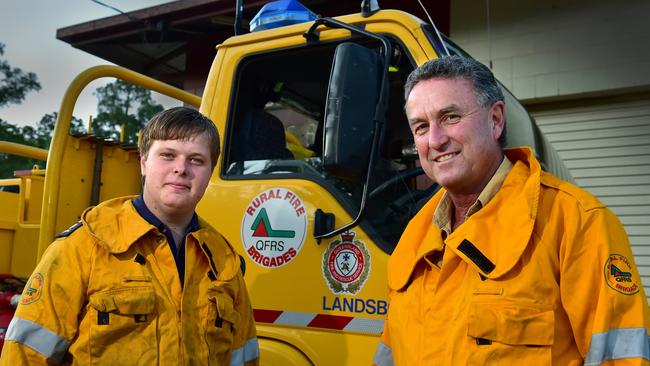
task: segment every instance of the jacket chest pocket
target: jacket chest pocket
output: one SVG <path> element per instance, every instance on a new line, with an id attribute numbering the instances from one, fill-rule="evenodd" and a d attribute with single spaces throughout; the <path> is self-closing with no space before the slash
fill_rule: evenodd
<path id="1" fill-rule="evenodd" d="M 554 313 L 551 306 L 522 304 L 509 302 L 476 302 L 470 304 L 467 333 L 472 343 L 471 347 L 476 351 L 471 353 L 469 365 L 510 365 L 517 364 L 540 365 L 551 365 L 551 349 L 554 339 Z"/>
<path id="2" fill-rule="evenodd" d="M 156 324 L 157 320 L 155 315 L 156 299 L 154 289 L 149 286 L 139 286 L 111 289 L 95 293 L 88 298 L 90 307 L 86 316 L 91 324 L 89 334 L 90 355 L 92 363 L 129 364 L 157 364 L 157 347 Z"/>
<path id="3" fill-rule="evenodd" d="M 204 321 L 205 340 L 206 340 L 209 352 L 209 363 L 217 365 L 228 364 L 229 354 L 232 347 L 235 328 L 239 321 L 241 315 L 235 310 L 233 299 L 225 293 L 217 293 L 215 294 L 210 294 L 208 298 L 207 314 Z"/>

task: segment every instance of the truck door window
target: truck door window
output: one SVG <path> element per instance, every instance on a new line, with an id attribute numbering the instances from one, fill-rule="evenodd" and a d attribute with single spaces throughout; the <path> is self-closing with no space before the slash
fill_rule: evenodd
<path id="1" fill-rule="evenodd" d="M 330 73 L 336 43 L 331 43 L 249 56 L 239 65 L 235 81 L 235 89 L 227 131 L 222 178 L 227 179 L 306 179 L 316 182 L 328 190 L 354 218 L 361 199 L 361 185 L 328 176 L 322 166 L 323 122 Z M 401 45 L 396 43 L 394 62 L 389 69 L 390 87 L 390 99 L 384 136 L 370 186 L 366 215 L 361 225 L 385 251 L 391 251 L 409 219 L 414 214 L 413 209 L 419 197 L 415 191 L 415 179 L 409 174 L 402 176 L 401 173 L 414 169 L 418 157 L 412 153 L 413 140 L 403 110 L 403 84 L 408 74 L 413 68 L 413 63 Z M 366 47 L 374 48 L 367 41 L 361 40 Z"/>
<path id="2" fill-rule="evenodd" d="M 288 91 L 282 91 L 283 82 L 264 80 L 245 80 L 242 84 L 235 120 L 232 127 L 231 143 L 228 158 L 229 163 L 226 174 L 233 176 L 244 176 L 265 174 L 280 175 L 284 173 L 299 173 L 308 168 L 309 164 L 316 164 L 314 146 L 320 115 L 311 112 L 287 97 Z"/>

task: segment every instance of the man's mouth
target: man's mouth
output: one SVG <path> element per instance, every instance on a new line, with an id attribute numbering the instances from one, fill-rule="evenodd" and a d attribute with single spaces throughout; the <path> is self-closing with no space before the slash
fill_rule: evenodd
<path id="1" fill-rule="evenodd" d="M 185 189 L 189 190 L 190 189 L 188 185 L 177 183 L 167 183 L 167 185 L 175 189 Z"/>
<path id="2" fill-rule="evenodd" d="M 459 154 L 457 153 L 449 153 L 436 157 L 434 160 L 435 162 L 440 163 L 444 162 L 451 159 L 457 155 Z"/>

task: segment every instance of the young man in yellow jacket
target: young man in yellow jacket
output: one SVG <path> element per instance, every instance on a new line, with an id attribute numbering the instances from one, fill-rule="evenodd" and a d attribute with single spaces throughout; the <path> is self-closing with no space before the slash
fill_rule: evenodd
<path id="1" fill-rule="evenodd" d="M 374 363 L 382 365 L 650 365 L 650 312 L 625 231 L 613 213 L 590 194 L 541 170 L 540 165 L 529 148 L 502 149 L 505 121 L 503 96 L 490 70 L 474 60 L 453 56 L 430 61 L 414 71 L 407 79 L 405 108 L 423 169 L 428 176 L 444 188 L 427 203 L 408 225 L 389 261 L 389 311 Z"/>
<path id="2" fill-rule="evenodd" d="M 144 129 L 140 148 L 143 191 L 141 196 L 112 199 L 84 212 L 80 221 L 62 234 L 51 244 L 29 280 L 6 335 L 1 365 L 52 364 L 157 365 L 256 365 L 259 353 L 251 307 L 237 253 L 221 235 L 198 217 L 194 211 L 207 186 L 219 153 L 219 135 L 211 120 L 192 109 L 179 107 L 156 114 Z"/>

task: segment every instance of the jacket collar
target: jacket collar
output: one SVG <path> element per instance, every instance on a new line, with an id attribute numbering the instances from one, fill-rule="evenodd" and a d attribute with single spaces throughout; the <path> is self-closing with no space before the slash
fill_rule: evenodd
<path id="1" fill-rule="evenodd" d="M 117 254 L 125 252 L 141 238 L 151 232 L 158 233 L 158 228 L 141 216 L 134 206 L 133 201 L 137 196 L 128 196 L 113 199 L 103 202 L 97 206 L 87 209 L 82 215 L 82 221 L 84 229 L 97 243 L 113 254 Z M 240 264 L 237 253 L 230 243 L 213 229 L 208 223 L 196 216 L 197 230 L 189 233 L 190 240 L 187 242 L 192 242 L 199 246 L 217 272 L 217 280 L 230 280 L 239 272 Z"/>
<path id="2" fill-rule="evenodd" d="M 97 206 L 89 208 L 82 214 L 82 220 L 84 227 L 90 236 L 94 238 L 96 242 L 102 246 L 109 252 L 113 254 L 123 253 L 129 249 L 132 244 L 146 234 L 152 231 L 156 231 L 156 227 L 144 219 L 134 208 L 132 201 L 136 196 L 130 196 L 112 199 L 101 203 Z"/>
<path id="3" fill-rule="evenodd" d="M 178 246 L 179 243 L 175 243 L 172 232 L 162 221 L 151 212 L 144 202 L 143 195 L 140 195 L 132 201 L 132 203 L 139 215 L 156 228 L 159 232 L 164 234 L 170 243 L 174 243 L 174 247 Z M 186 228 L 182 238 L 185 238 L 190 233 L 199 230 L 199 222 L 197 214 L 194 213 L 189 224 Z"/>
<path id="4" fill-rule="evenodd" d="M 529 242 L 536 218 L 540 191 L 541 169 L 530 148 L 525 147 L 505 150 L 506 155 L 514 165 L 497 194 L 480 210 L 470 217 L 445 239 L 447 249 L 452 251 L 486 278 L 497 278 L 510 270 L 518 261 Z M 427 203 L 409 223 L 389 261 L 389 287 L 396 290 L 403 288 L 408 282 L 417 263 L 426 255 L 435 250 L 441 250 L 443 246 L 440 230 L 432 223 L 432 216 L 445 191 L 441 190 Z"/>

